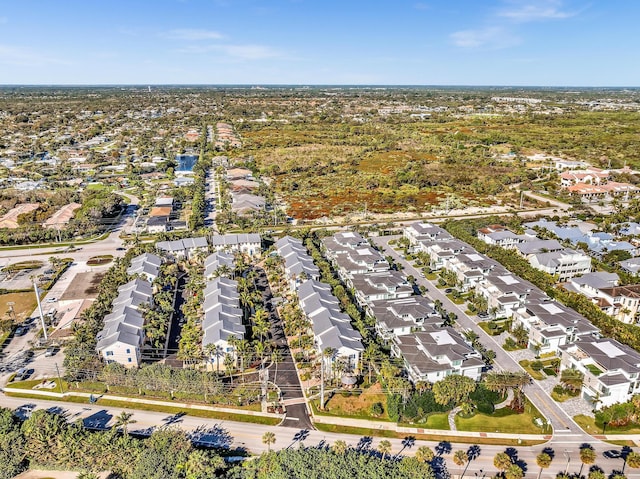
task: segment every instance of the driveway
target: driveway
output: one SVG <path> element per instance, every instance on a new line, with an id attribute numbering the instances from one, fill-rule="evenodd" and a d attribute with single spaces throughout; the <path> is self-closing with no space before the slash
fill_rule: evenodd
<path id="1" fill-rule="evenodd" d="M 276 384 L 282 389 L 282 399 L 286 405 L 286 417 L 282 425 L 288 427 L 298 427 L 302 429 L 313 429 L 306 406 L 302 389 L 288 343 L 284 332 L 282 320 L 279 316 L 276 308 L 271 303 L 272 295 L 264 269 L 258 267 L 254 268 L 258 275 L 256 282 L 257 289 L 262 295 L 263 303 L 269 313 L 270 329 L 271 338 L 282 355 L 282 362 L 278 364 L 277 369 Z M 275 370 L 275 364 L 270 365 L 270 380 L 274 380 Z"/>

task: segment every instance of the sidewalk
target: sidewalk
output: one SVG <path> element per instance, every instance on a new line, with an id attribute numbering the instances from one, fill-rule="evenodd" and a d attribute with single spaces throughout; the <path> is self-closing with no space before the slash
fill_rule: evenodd
<path id="1" fill-rule="evenodd" d="M 93 397 L 98 399 L 96 403 L 99 404 L 99 400 L 101 399 L 138 404 L 144 404 L 167 407 L 208 411 L 231 414 L 235 414 L 282 419 L 285 415 L 274 413 L 265 413 L 240 409 L 211 406 L 196 404 L 164 401 L 120 396 L 106 395 L 94 395 L 89 393 L 75 392 L 58 393 L 47 391 L 29 389 L 3 388 L 2 392 L 8 395 L 21 395 L 40 396 L 44 399 L 62 399 L 72 397 L 82 397 L 88 400 Z"/>

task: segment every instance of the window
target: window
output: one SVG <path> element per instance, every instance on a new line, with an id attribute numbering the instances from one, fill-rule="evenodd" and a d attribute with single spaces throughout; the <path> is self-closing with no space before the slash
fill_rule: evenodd
<path id="1" fill-rule="evenodd" d="M 130 349 L 126 349 L 126 353 L 129 354 L 131 353 L 131 350 Z"/>
<path id="2" fill-rule="evenodd" d="M 127 357 L 127 362 L 131 363 L 132 361 L 133 360 L 129 357 L 128 359 Z"/>
<path id="3" fill-rule="evenodd" d="M 112 351 L 106 351 L 106 356 L 113 356 L 114 354 L 114 352 Z"/>

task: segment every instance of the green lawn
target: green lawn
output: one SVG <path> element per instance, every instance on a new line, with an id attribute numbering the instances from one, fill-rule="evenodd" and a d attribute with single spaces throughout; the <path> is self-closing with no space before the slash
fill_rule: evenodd
<path id="1" fill-rule="evenodd" d="M 602 434 L 603 427 L 602 423 L 596 422 L 594 418 L 586 415 L 578 415 L 573 417 L 574 421 L 586 432 L 590 434 Z M 621 427 L 616 427 L 608 425 L 605 432 L 607 435 L 622 434 L 626 434 L 631 435 L 640 434 L 640 427 L 636 425 L 633 425 Z"/>
<path id="2" fill-rule="evenodd" d="M 534 414 L 527 412 L 518 414 L 508 408 L 502 408 L 489 415 L 478 413 L 470 418 L 464 418 L 457 415 L 455 421 L 457 429 L 461 431 L 490 432 L 510 433 L 519 434 L 542 434 L 543 430 L 533 424 Z"/>
<path id="3" fill-rule="evenodd" d="M 429 429 L 450 430 L 448 419 L 448 413 L 447 412 L 443 413 L 433 413 L 428 416 L 426 422 L 414 423 L 402 423 L 398 425 L 405 427 L 413 427 Z"/>

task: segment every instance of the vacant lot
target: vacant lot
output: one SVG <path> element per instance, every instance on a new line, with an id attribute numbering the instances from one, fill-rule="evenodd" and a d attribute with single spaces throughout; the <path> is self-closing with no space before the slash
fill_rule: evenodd
<path id="1" fill-rule="evenodd" d="M 36 296 L 34 292 L 26 292 L 22 293 L 11 293 L 0 295 L 0 317 L 5 319 L 10 308 L 9 303 L 13 302 L 13 310 L 15 314 L 15 318 L 17 322 L 21 322 L 25 319 L 30 316 L 37 306 Z"/>

